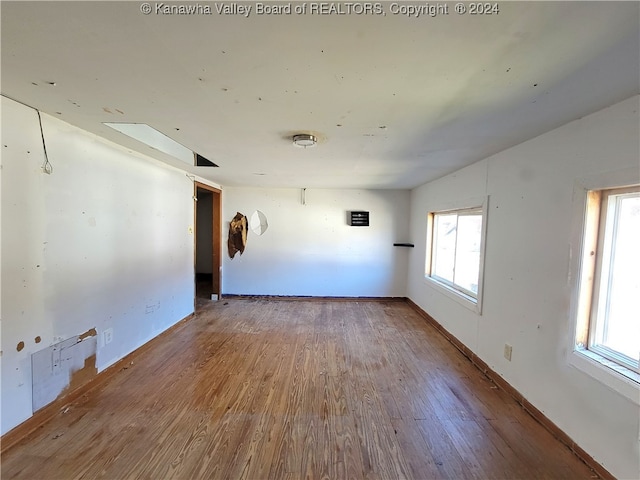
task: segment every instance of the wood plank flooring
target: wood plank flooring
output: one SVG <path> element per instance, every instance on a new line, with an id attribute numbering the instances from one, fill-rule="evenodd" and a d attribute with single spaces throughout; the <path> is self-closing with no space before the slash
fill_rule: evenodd
<path id="1" fill-rule="evenodd" d="M 591 479 L 594 473 L 470 363 L 405 302 L 253 299 L 229 299 L 215 303 L 202 301 L 195 318 L 166 337 L 109 380 L 66 407 L 56 417 L 9 450 L 1 459 L 2 479 L 202 479 L 442 479 Z"/>

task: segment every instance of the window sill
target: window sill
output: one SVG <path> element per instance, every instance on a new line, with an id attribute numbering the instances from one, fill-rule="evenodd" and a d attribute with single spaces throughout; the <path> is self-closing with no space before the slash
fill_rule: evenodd
<path id="1" fill-rule="evenodd" d="M 619 393 L 627 398 L 637 405 L 640 405 L 640 375 L 609 360 L 589 350 L 582 349 L 572 351 L 569 357 L 569 364 L 585 373 L 611 389 Z"/>
<path id="2" fill-rule="evenodd" d="M 474 299 L 428 276 L 424 277 L 426 283 L 433 288 L 466 308 L 473 311 L 478 314 L 481 314 L 480 303 Z"/>

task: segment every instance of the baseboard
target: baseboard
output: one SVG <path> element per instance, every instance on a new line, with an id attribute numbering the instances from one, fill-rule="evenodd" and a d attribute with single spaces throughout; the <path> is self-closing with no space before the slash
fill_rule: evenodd
<path id="1" fill-rule="evenodd" d="M 242 294 L 222 294 L 222 300 L 231 299 L 244 299 L 267 300 L 307 301 L 360 301 L 383 302 L 405 302 L 407 297 L 360 297 L 330 296 L 300 296 L 278 295 L 264 295 Z"/>
<path id="2" fill-rule="evenodd" d="M 562 430 L 532 404 L 517 390 L 500 375 L 491 368 L 471 350 L 414 302 L 407 297 L 406 302 L 421 316 L 466 357 L 497 386 L 507 393 L 519 403 L 526 412 L 530 415 L 556 438 L 565 445 L 582 461 L 604 480 L 615 480 L 614 476 L 578 445 Z"/>
<path id="3" fill-rule="evenodd" d="M 154 347 L 157 341 L 164 336 L 172 334 L 189 320 L 194 317 L 196 313 L 191 313 L 155 337 L 98 374 L 85 383 L 37 411 L 29 418 L 0 437 L 0 456 L 54 417 L 77 399 L 91 390 L 106 383 L 117 373 L 121 371 L 124 366 L 128 365 L 144 352 Z"/>

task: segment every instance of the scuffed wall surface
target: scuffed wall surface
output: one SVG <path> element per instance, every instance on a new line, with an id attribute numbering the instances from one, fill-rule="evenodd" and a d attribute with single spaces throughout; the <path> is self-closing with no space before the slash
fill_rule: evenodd
<path id="1" fill-rule="evenodd" d="M 96 369 L 100 371 L 140 346 L 192 312 L 194 295 L 193 210 L 193 184 L 180 172 L 154 163 L 44 114 L 42 118 L 53 175 L 44 175 L 41 169 L 44 159 L 36 111 L 2 97 L 2 311 L 2 368 L 1 417 L 3 434 L 31 416 L 32 394 L 31 354 L 94 328 L 97 332 Z M 113 341 L 105 345 L 103 331 L 113 328 Z"/>
<path id="2" fill-rule="evenodd" d="M 245 252 L 232 260 L 225 253 L 223 267 L 223 294 L 247 294 L 301 296 L 393 297 L 406 295 L 408 248 L 394 247 L 393 242 L 406 241 L 409 233 L 409 192 L 397 190 L 347 190 L 307 189 L 304 198 L 300 189 L 225 188 L 223 200 L 223 231 L 228 232 L 229 222 L 239 210 L 249 217 L 258 209 L 264 213 L 269 226 L 261 237 L 249 230 Z M 348 225 L 348 213 L 352 210 L 370 210 L 370 227 L 352 227 Z"/>
<path id="3" fill-rule="evenodd" d="M 79 335 L 53 345 L 47 348 L 35 352 L 31 355 L 32 375 L 32 408 L 34 412 L 52 402 L 66 391 L 70 390 L 73 384 L 83 384 L 76 379 L 90 380 L 97 373 L 95 368 L 97 345 L 97 332 L 93 329 L 88 336 Z"/>
<path id="4" fill-rule="evenodd" d="M 618 478 L 638 478 L 640 471 L 640 411 L 638 404 L 570 364 L 568 359 L 572 348 L 573 322 L 570 312 L 570 301 L 575 282 L 568 275 L 571 258 L 574 188 L 583 178 L 608 172 L 629 171 L 628 183 L 640 183 L 640 149 L 639 100 L 637 96 L 573 122 L 412 191 L 411 208 L 411 237 L 417 246 L 411 253 L 408 287 L 409 297 L 459 339 L 504 378 L 593 457 Z M 424 278 L 427 212 L 452 200 L 489 195 L 482 316 L 466 308 L 434 289 Z M 512 345 L 512 362 L 503 357 L 504 343 Z"/>

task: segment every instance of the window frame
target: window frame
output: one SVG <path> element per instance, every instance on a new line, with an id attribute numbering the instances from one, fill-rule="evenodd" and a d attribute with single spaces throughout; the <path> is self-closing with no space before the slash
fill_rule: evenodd
<path id="1" fill-rule="evenodd" d="M 430 209 L 427 215 L 427 222 L 424 277 L 426 283 L 434 289 L 467 308 L 480 315 L 482 314 L 482 307 L 485 251 L 486 244 L 487 218 L 489 196 L 464 200 L 454 204 L 444 205 L 440 208 Z M 435 215 L 441 214 L 462 213 L 468 214 L 472 212 L 480 213 L 482 220 L 480 244 L 480 254 L 478 278 L 478 291 L 475 295 L 445 279 L 432 275 L 434 255 L 433 249 L 435 228 L 434 221 Z"/>
<path id="2" fill-rule="evenodd" d="M 638 167 L 624 169 L 596 174 L 576 179 L 574 186 L 572 214 L 571 239 L 569 245 L 569 264 L 567 281 L 571 286 L 571 299 L 569 313 L 574 327 L 566 357 L 568 364 L 624 396 L 640 406 L 640 374 L 618 364 L 588 348 L 589 323 L 593 301 L 593 290 L 596 261 L 596 251 L 599 232 L 601 196 L 603 191 L 638 186 Z"/>
<path id="3" fill-rule="evenodd" d="M 612 236 L 617 235 L 617 218 L 611 219 L 611 215 L 618 215 L 611 207 L 612 198 L 635 193 L 640 193 L 640 185 L 634 186 L 618 188 L 612 188 L 593 191 L 593 195 L 597 200 L 597 205 L 592 204 L 590 208 L 598 208 L 598 216 L 597 235 L 595 249 L 589 251 L 595 251 L 594 265 L 591 267 L 593 271 L 593 277 L 590 309 L 587 328 L 588 329 L 586 341 L 582 340 L 583 348 L 636 373 L 640 373 L 640 365 L 634 364 L 636 360 L 629 357 L 623 353 L 598 343 L 603 327 L 602 323 L 608 320 L 605 316 L 606 306 L 602 306 L 602 295 L 608 297 L 608 291 L 602 292 L 603 288 L 609 289 L 610 276 L 608 269 L 615 252 L 610 252 Z M 603 269 L 607 275 L 606 279 L 602 279 Z"/>

